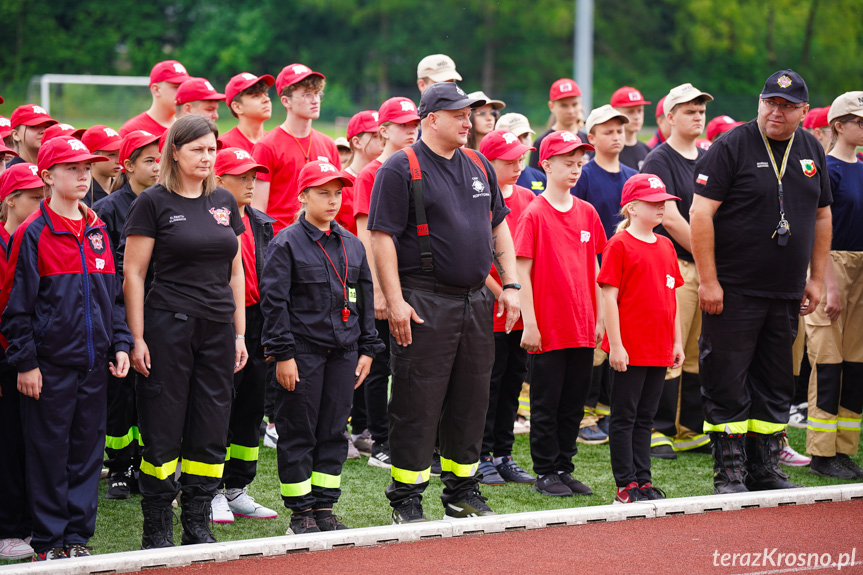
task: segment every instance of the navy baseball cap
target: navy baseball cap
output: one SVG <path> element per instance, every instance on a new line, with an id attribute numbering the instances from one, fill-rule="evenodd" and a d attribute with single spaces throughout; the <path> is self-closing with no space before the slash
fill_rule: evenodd
<path id="1" fill-rule="evenodd" d="M 454 82 L 439 82 L 428 87 L 422 95 L 418 111 L 421 119 L 426 118 L 429 114 L 442 110 L 459 110 L 468 107 L 474 108 L 487 104 L 485 99 L 471 98 Z"/>
<path id="2" fill-rule="evenodd" d="M 761 99 L 772 97 L 781 97 L 793 103 L 801 103 L 809 101 L 809 97 L 807 85 L 801 76 L 792 70 L 786 69 L 776 72 L 768 78 L 760 95 Z"/>

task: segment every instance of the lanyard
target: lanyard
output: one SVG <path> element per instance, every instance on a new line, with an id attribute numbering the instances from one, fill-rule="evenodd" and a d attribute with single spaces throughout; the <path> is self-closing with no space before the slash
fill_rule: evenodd
<path id="1" fill-rule="evenodd" d="M 778 182 L 778 192 L 780 216 L 780 223 L 785 221 L 784 203 L 782 179 L 786 171 L 787 163 L 793 144 L 795 134 L 794 133 L 788 143 L 781 165 L 781 170 L 777 168 L 777 165 L 772 150 L 769 145 L 766 135 L 762 132 L 760 132 L 768 154 L 770 161 Z"/>
<path id="2" fill-rule="evenodd" d="M 345 246 L 343 241 L 341 241 L 342 246 L 345 257 L 345 275 L 343 279 L 336 268 L 332 260 L 322 245 L 318 240 L 315 240 L 317 244 L 321 249 L 332 267 L 336 275 L 343 287 L 344 305 L 342 312 L 342 321 L 347 322 L 350 315 L 350 311 L 348 307 L 348 296 L 346 284 L 347 284 L 348 266 L 348 259 Z"/>

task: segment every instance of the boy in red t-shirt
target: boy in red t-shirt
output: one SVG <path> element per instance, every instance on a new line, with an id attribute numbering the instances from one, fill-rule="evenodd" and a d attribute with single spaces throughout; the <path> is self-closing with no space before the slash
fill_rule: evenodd
<path id="1" fill-rule="evenodd" d="M 186 115 L 195 114 L 208 118 L 214 122 L 218 120 L 218 114 L 219 102 L 225 101 L 225 94 L 218 93 L 210 82 L 204 78 L 190 78 L 179 86 L 175 99 L 176 105 L 176 111 L 175 118 L 178 119 Z"/>
<path id="2" fill-rule="evenodd" d="M 263 138 L 267 133 L 264 129 L 264 123 L 272 116 L 272 103 L 268 94 L 268 90 L 275 82 L 274 78 L 268 74 L 257 76 L 247 72 L 243 72 L 232 77 L 225 89 L 226 103 L 232 115 L 237 118 L 239 124 L 218 138 L 225 147 L 236 147 L 252 153 L 255 144 Z"/>
<path id="3" fill-rule="evenodd" d="M 530 443 L 535 472 L 539 475 L 534 490 L 547 496 L 592 495 L 591 489 L 571 476 L 574 466 L 571 459 L 577 452 L 576 441 L 585 403 L 591 384 L 594 349 L 601 331 L 601 317 L 598 313 L 596 275 L 598 268 L 597 256 L 605 246 L 606 235 L 596 210 L 589 204 L 573 196 L 569 191 L 579 180 L 585 152 L 594 148 L 569 131 L 556 131 L 547 135 L 540 147 L 539 162 L 547 175 L 547 189 L 526 208 L 518 224 L 515 243 L 519 277 L 525 285 L 521 291 L 521 303 L 524 326 L 521 346 L 531 353 L 531 426 Z"/>
<path id="4" fill-rule="evenodd" d="M 527 375 L 527 353 L 521 346 L 523 322 L 519 319 L 510 332 L 506 332 L 505 319 L 499 312 L 495 301 L 494 325 L 495 359 L 491 374 L 489 402 L 478 470 L 482 475 L 481 484 L 486 485 L 503 485 L 507 482 L 526 484 L 534 484 L 536 480 L 513 461 L 512 450 L 514 439 L 513 426 L 518 408 L 520 391 Z M 533 148 L 520 142 L 516 134 L 507 130 L 494 130 L 485 135 L 478 150 L 493 164 L 502 195 L 510 212 L 506 217 L 508 227 L 516 229 L 520 216 L 536 196 L 529 190 L 515 184 L 524 168 L 524 155 Z M 497 269 L 493 267 L 485 283 L 497 300 L 502 292 L 502 285 Z"/>
<path id="5" fill-rule="evenodd" d="M 319 117 L 324 96 L 325 76 L 301 64 L 292 64 L 283 68 L 276 79 L 276 86 L 280 101 L 286 110 L 286 120 L 255 144 L 252 154 L 256 161 L 269 169 L 269 173 L 261 173 L 256 182 L 253 207 L 275 218 L 274 229 L 276 233 L 293 223 L 300 206 L 298 195 L 300 191 L 297 186 L 299 172 L 307 163 L 317 160 L 326 161 L 341 169 L 339 154 L 334 142 L 331 138 L 313 129 L 312 122 Z"/>
<path id="6" fill-rule="evenodd" d="M 175 110 L 177 90 L 181 84 L 190 78 L 184 66 L 179 62 L 172 60 L 158 62 L 151 70 L 149 87 L 152 97 L 152 102 L 149 109 L 125 122 L 119 131 L 120 136 L 124 137 L 130 132 L 137 130 L 142 130 L 158 136 L 167 131 L 175 120 Z"/>
<path id="7" fill-rule="evenodd" d="M 612 470 L 617 487 L 616 504 L 665 498 L 665 493 L 651 485 L 650 464 L 651 431 L 668 367 L 679 367 L 684 361 L 680 319 L 675 291 L 683 282 L 673 245 L 666 237 L 654 234 L 652 229 L 662 223 L 666 201 L 681 199 L 668 193 L 659 176 L 644 173 L 633 176 L 624 185 L 621 202 L 623 220 L 605 247 L 601 271 L 597 279 L 602 291 L 602 306 L 607 331 L 601 346 L 608 353 L 611 369 L 611 393 L 610 450 Z"/>

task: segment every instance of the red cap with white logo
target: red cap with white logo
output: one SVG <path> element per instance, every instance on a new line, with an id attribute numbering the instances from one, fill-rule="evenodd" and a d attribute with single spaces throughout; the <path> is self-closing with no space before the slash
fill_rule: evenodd
<path id="1" fill-rule="evenodd" d="M 116 151 L 121 148 L 123 139 L 119 136 L 118 132 L 111 128 L 104 125 L 95 125 L 85 131 L 81 139 L 88 149 L 95 151 Z"/>
<path id="2" fill-rule="evenodd" d="M 283 68 L 276 78 L 276 84 L 277 92 L 280 94 L 285 87 L 298 83 L 310 75 L 316 75 L 325 80 L 325 75 L 314 71 L 302 64 L 294 63 Z"/>
<path id="3" fill-rule="evenodd" d="M 59 122 L 52 118 L 45 109 L 40 106 L 31 104 L 27 104 L 18 107 L 13 112 L 10 119 L 12 129 L 16 128 L 21 125 L 32 126 L 48 123 L 52 125 Z"/>
<path id="4" fill-rule="evenodd" d="M 218 93 L 210 82 L 203 78 L 190 78 L 181 84 L 178 88 L 175 101 L 177 105 L 198 101 L 222 101 L 226 98 L 225 94 Z"/>
<path id="5" fill-rule="evenodd" d="M 275 82 L 274 78 L 268 74 L 257 76 L 247 72 L 243 72 L 232 77 L 226 86 L 225 91 L 225 100 L 230 107 L 230 102 L 241 92 L 261 81 L 263 79 L 268 87 L 273 86 Z"/>
<path id="6" fill-rule="evenodd" d="M 43 144 L 40 148 L 38 153 L 37 162 L 39 172 L 49 169 L 56 164 L 65 163 L 88 162 L 98 162 L 109 161 L 106 157 L 92 154 L 80 140 L 67 136 L 58 136 Z"/>
<path id="7" fill-rule="evenodd" d="M 352 186 L 353 182 L 333 165 L 327 161 L 317 160 L 305 165 L 301 171 L 298 178 L 299 184 L 298 188 L 301 192 L 308 188 L 324 185 L 335 180 L 339 180 L 343 186 Z"/>
<path id="8" fill-rule="evenodd" d="M 4 139 L 11 134 L 12 130 L 11 121 L 10 119 L 0 115 L 0 139 Z"/>
<path id="9" fill-rule="evenodd" d="M 416 105 L 411 99 L 404 97 L 392 97 L 385 101 L 381 106 L 378 112 L 378 124 L 379 126 L 385 122 L 391 122 L 397 124 L 404 124 L 420 120 Z"/>
<path id="10" fill-rule="evenodd" d="M 240 148 L 233 147 L 225 148 L 218 152 L 214 169 L 216 175 L 221 176 L 226 174 L 231 175 L 238 175 L 243 174 L 251 170 L 258 172 L 269 173 L 269 169 L 267 167 L 257 163 L 254 159 L 247 151 Z"/>
<path id="11" fill-rule="evenodd" d="M 173 60 L 168 60 L 157 63 L 152 69 L 150 75 L 150 84 L 153 84 L 164 81 L 179 84 L 191 78 L 183 65 L 177 61 Z"/>
<path id="12" fill-rule="evenodd" d="M 45 184 L 38 174 L 38 167 L 33 164 L 24 162 L 16 164 L 6 169 L 0 176 L 0 200 L 5 200 L 8 195 L 18 190 L 37 189 L 42 188 Z"/>
<path id="13" fill-rule="evenodd" d="M 541 142 L 539 157 L 540 161 L 544 161 L 552 156 L 564 154 L 580 149 L 587 151 L 594 151 L 594 147 L 588 143 L 582 142 L 578 136 L 571 132 L 567 131 L 555 131 L 547 135 Z"/>
<path id="14" fill-rule="evenodd" d="M 490 132 L 482 139 L 479 150 L 480 153 L 490 160 L 500 159 L 506 161 L 516 160 L 521 157 L 529 150 L 535 150 L 535 148 L 522 144 L 513 132 L 506 130 L 495 130 Z"/>
<path id="15" fill-rule="evenodd" d="M 623 206 L 632 201 L 637 200 L 648 202 L 657 202 L 669 200 L 679 200 L 682 198 L 668 194 L 664 182 L 657 175 L 646 173 L 639 173 L 628 179 L 622 190 L 622 197 L 620 205 Z"/>
<path id="16" fill-rule="evenodd" d="M 549 95 L 550 101 L 554 101 L 568 97 L 581 96 L 582 93 L 578 85 L 574 80 L 567 78 L 561 78 L 554 82 L 551 87 Z"/>
<path id="17" fill-rule="evenodd" d="M 121 145 L 119 149 L 120 151 L 118 160 L 123 171 L 125 171 L 124 162 L 128 160 L 133 152 L 138 149 L 148 145 L 159 141 L 160 137 L 144 130 L 134 130 L 123 137 Z"/>
<path id="18" fill-rule="evenodd" d="M 635 88 L 627 86 L 624 86 L 615 91 L 611 98 L 610 105 L 613 107 L 632 107 L 640 105 L 648 105 L 652 103 L 650 101 L 646 101 L 640 91 Z"/>
<path id="19" fill-rule="evenodd" d="M 59 136 L 70 136 L 77 139 L 81 139 L 86 129 L 77 129 L 72 125 L 64 123 L 57 123 L 47 128 L 44 133 L 42 139 L 42 144 L 43 144 L 52 139 Z"/>
<path id="20" fill-rule="evenodd" d="M 370 110 L 364 110 L 354 115 L 350 120 L 347 127 L 347 139 L 349 140 L 355 136 L 368 132 L 378 133 L 378 121 L 379 115 L 378 111 Z"/>

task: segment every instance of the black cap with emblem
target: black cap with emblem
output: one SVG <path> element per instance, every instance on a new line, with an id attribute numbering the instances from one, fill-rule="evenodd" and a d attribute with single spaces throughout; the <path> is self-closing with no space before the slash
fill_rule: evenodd
<path id="1" fill-rule="evenodd" d="M 430 85 L 422 95 L 420 104 L 418 111 L 420 118 L 423 119 L 432 113 L 442 110 L 458 110 L 468 107 L 475 108 L 486 104 L 486 100 L 482 99 L 470 98 L 455 82 L 441 82 Z"/>
<path id="2" fill-rule="evenodd" d="M 809 101 L 808 89 L 806 84 L 802 77 L 791 69 L 786 69 L 776 72 L 768 78 L 760 95 L 761 99 L 772 97 L 781 97 L 793 103 L 801 103 Z"/>

